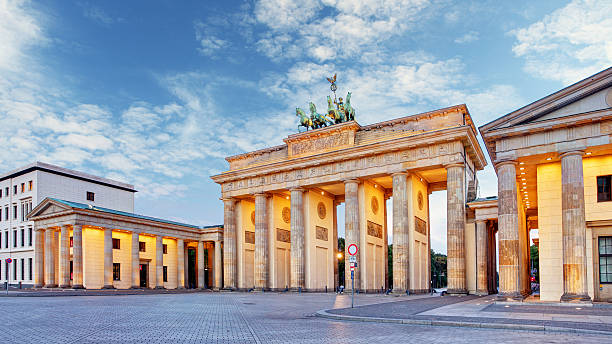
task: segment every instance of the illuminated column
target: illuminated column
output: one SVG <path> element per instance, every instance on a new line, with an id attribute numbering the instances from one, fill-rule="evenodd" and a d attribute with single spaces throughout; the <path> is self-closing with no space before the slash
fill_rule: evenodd
<path id="1" fill-rule="evenodd" d="M 497 164 L 498 186 L 498 230 L 499 252 L 499 291 L 498 298 L 502 300 L 514 299 L 515 300 L 522 300 L 524 297 L 521 292 L 521 283 L 519 259 L 520 255 L 519 248 L 519 225 L 517 195 L 516 170 L 516 162 L 512 161 L 504 161 Z"/>
<path id="2" fill-rule="evenodd" d="M 269 288 L 268 279 L 268 266 L 269 262 L 268 251 L 268 230 L 267 207 L 267 195 L 263 193 L 255 194 L 255 247 L 254 268 L 255 288 L 265 290 Z"/>
<path id="3" fill-rule="evenodd" d="M 338 203 L 334 199 L 333 204 L 333 209 L 332 207 L 333 213 L 333 237 L 334 259 L 334 288 L 339 287 L 339 273 L 338 264 L 339 260 L 337 256 L 339 252 L 338 245 L 338 235 L 337 212 L 337 207 Z"/>
<path id="4" fill-rule="evenodd" d="M 83 280 L 83 242 L 82 235 L 83 225 L 72 225 L 73 233 L 73 274 L 72 289 L 84 289 Z"/>
<path id="5" fill-rule="evenodd" d="M 590 301 L 590 296 L 588 295 L 587 282 L 586 235 L 584 189 L 582 151 L 572 151 L 561 154 L 562 182 L 562 225 L 563 247 L 563 279 L 564 293 L 561 297 L 561 301 L 569 301 L 573 300 Z"/>
<path id="6" fill-rule="evenodd" d="M 214 244 L 214 277 L 215 289 L 221 289 L 222 287 L 222 272 L 223 274 L 222 267 L 222 254 L 221 241 L 215 241 Z"/>
<path id="7" fill-rule="evenodd" d="M 448 292 L 455 294 L 463 294 L 467 293 L 466 282 L 465 255 L 465 170 L 464 163 L 446 166 L 447 176 L 447 218 L 448 272 Z"/>
<path id="8" fill-rule="evenodd" d="M 184 257 L 185 250 L 184 249 L 184 240 L 182 239 L 177 239 L 177 246 L 176 244 L 177 250 L 177 288 L 180 289 L 184 289 L 185 287 L 185 277 L 184 268 L 185 264 Z"/>
<path id="9" fill-rule="evenodd" d="M 482 220 L 476 220 L 476 245 L 477 279 L 477 286 L 476 290 L 477 294 L 482 295 L 488 295 L 488 266 L 487 262 L 488 256 L 487 242 L 489 238 L 486 223 L 486 221 Z"/>
<path id="10" fill-rule="evenodd" d="M 409 239 L 409 216 L 407 186 L 407 173 L 396 173 L 392 175 L 393 184 L 393 248 L 392 252 L 393 258 L 393 293 L 405 293 L 409 288 L 409 250 L 410 246 Z"/>
<path id="11" fill-rule="evenodd" d="M 304 218 L 303 197 L 304 189 L 298 188 L 294 188 L 290 190 L 291 192 L 291 215 L 290 230 L 291 250 L 291 287 L 295 290 L 302 290 L 305 286 L 305 247 Z"/>
<path id="12" fill-rule="evenodd" d="M 132 232 L 131 239 L 131 257 L 132 279 L 131 288 L 134 289 L 140 288 L 140 256 L 139 237 L 139 233 Z"/>
<path id="13" fill-rule="evenodd" d="M 36 227 L 35 230 L 35 269 L 34 282 L 35 280 L 34 288 L 41 288 L 44 286 L 45 276 L 44 277 L 45 271 L 44 267 L 45 251 L 44 247 L 45 245 L 45 229 Z"/>
<path id="14" fill-rule="evenodd" d="M 358 188 L 359 182 L 353 179 L 344 181 L 345 187 L 345 235 L 346 239 L 345 244 L 345 262 L 347 262 L 346 257 L 349 257 L 348 250 L 348 246 L 355 243 L 361 251 L 365 248 L 360 247 L 360 233 Z M 357 260 L 357 268 L 354 273 L 354 285 L 356 290 L 358 290 L 361 282 L 360 277 L 360 272 L 362 268 L 360 257 L 360 251 L 355 256 Z M 347 290 L 351 284 L 351 277 L 350 264 L 345 264 L 345 284 Z"/>
<path id="15" fill-rule="evenodd" d="M 70 288 L 70 268 L 69 270 L 70 262 L 70 249 L 69 245 L 70 241 L 69 226 L 67 225 L 62 225 L 61 228 L 60 251 L 60 279 L 59 288 Z"/>
<path id="16" fill-rule="evenodd" d="M 205 288 L 205 280 L 204 276 L 205 272 L 204 267 L 205 267 L 204 256 L 204 242 L 202 241 L 198 241 L 197 252 L 197 262 L 198 276 L 197 278 L 198 282 L 197 286 L 200 290 Z"/>
<path id="17" fill-rule="evenodd" d="M 236 200 L 229 198 L 223 199 L 224 205 L 224 229 L 223 233 L 224 239 L 224 247 L 223 256 L 224 272 L 223 276 L 224 280 L 224 287 L 228 289 L 236 289 L 237 265 L 236 233 L 236 227 L 235 208 Z"/>
<path id="18" fill-rule="evenodd" d="M 103 289 L 114 289 L 113 282 L 113 258 L 112 235 L 112 228 L 104 228 L 104 281 Z"/>
<path id="19" fill-rule="evenodd" d="M 161 235 L 157 235 L 156 238 L 156 284 L 155 289 L 164 289 L 163 272 L 163 238 Z"/>
<path id="20" fill-rule="evenodd" d="M 45 231 L 45 247 L 44 251 L 45 259 L 44 265 L 45 271 L 45 288 L 52 288 L 57 287 L 55 276 L 55 253 L 53 249 L 54 229 L 52 228 L 47 228 Z"/>

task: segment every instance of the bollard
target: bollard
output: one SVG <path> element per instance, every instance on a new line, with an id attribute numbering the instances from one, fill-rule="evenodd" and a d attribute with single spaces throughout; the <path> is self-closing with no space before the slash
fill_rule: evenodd
<path id="1" fill-rule="evenodd" d="M 325 293 L 329 292 L 328 291 L 328 287 L 326 284 L 325 289 Z"/>

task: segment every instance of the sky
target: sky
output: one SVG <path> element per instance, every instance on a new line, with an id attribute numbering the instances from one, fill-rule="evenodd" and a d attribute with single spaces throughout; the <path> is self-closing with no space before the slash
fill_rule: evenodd
<path id="1" fill-rule="evenodd" d="M 363 125 L 464 103 L 479 126 L 612 65 L 612 0 L 534 1 L 321 0 L 305 1 L 277 0 L 239 1 L 43 1 L 0 0 L 0 165 L 5 172 L 38 160 L 134 184 L 137 189 L 135 212 L 200 225 L 222 224 L 224 216 L 219 187 L 209 177 L 229 169 L 224 157 L 283 143 L 281 139 L 297 131 L 295 107 L 307 108 L 309 100 L 323 108 L 329 89 L 328 76 L 338 73 L 338 94 L 351 93 L 357 121 Z M 445 192 L 431 194 L 432 249 L 446 253 Z M 497 181 L 490 163 L 479 175 L 481 197 L 497 194 Z"/>

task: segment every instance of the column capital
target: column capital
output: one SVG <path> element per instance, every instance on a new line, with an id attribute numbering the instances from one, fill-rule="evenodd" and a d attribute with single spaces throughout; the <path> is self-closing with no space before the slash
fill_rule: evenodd
<path id="1" fill-rule="evenodd" d="M 359 180 L 357 179 L 352 178 L 354 179 L 349 179 L 343 180 L 344 185 L 345 184 L 354 183 L 358 184 L 359 182 Z"/>
<path id="2" fill-rule="evenodd" d="M 458 167 L 465 168 L 465 163 L 463 162 L 459 163 L 452 163 L 444 165 L 444 168 L 447 169 L 454 167 Z"/>
<path id="3" fill-rule="evenodd" d="M 307 191 L 304 188 L 300 187 L 292 187 L 294 188 L 290 188 L 289 191 L 292 192 L 296 191 L 297 192 L 302 192 Z"/>
<path id="4" fill-rule="evenodd" d="M 517 165 L 517 161 L 515 160 L 499 160 L 495 162 L 494 165 L 496 169 L 504 165 L 510 165 L 510 164 L 515 166 Z"/>
<path id="5" fill-rule="evenodd" d="M 406 171 L 401 171 L 403 172 L 397 172 L 391 173 L 391 177 L 393 177 L 397 175 L 401 175 L 408 176 L 410 175 L 410 173 Z"/>
<path id="6" fill-rule="evenodd" d="M 481 223 L 482 223 L 486 224 L 487 220 L 485 219 L 476 219 L 475 222 L 476 224 Z"/>
<path id="7" fill-rule="evenodd" d="M 576 149 L 577 150 L 570 150 L 562 152 L 559 153 L 560 160 L 568 156 L 576 155 L 583 156 L 584 156 L 585 152 L 584 150 L 580 150 Z"/>
<path id="8" fill-rule="evenodd" d="M 271 195 L 269 193 L 263 192 L 257 192 L 252 195 L 255 197 L 262 197 L 269 198 Z"/>

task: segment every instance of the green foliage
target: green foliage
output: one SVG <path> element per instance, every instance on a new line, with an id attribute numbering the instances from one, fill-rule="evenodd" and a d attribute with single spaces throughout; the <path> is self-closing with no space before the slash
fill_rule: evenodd
<path id="1" fill-rule="evenodd" d="M 447 286 L 447 256 L 443 254 L 434 252 L 435 251 L 431 250 L 431 278 L 433 282 L 433 288 L 441 288 Z"/>
<path id="2" fill-rule="evenodd" d="M 530 251 L 531 269 L 536 269 L 535 276 L 536 280 L 539 284 L 539 250 L 537 246 L 531 244 Z"/>
<path id="3" fill-rule="evenodd" d="M 345 261 L 344 257 L 345 245 L 345 239 L 340 237 L 338 239 L 338 249 L 342 254 L 342 258 L 338 260 L 339 285 L 344 285 L 345 283 Z"/>

